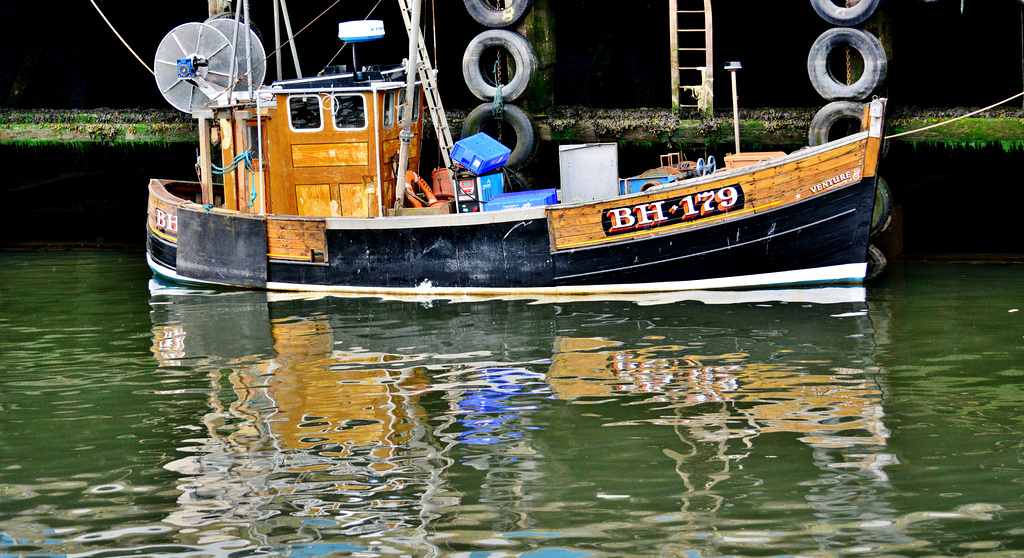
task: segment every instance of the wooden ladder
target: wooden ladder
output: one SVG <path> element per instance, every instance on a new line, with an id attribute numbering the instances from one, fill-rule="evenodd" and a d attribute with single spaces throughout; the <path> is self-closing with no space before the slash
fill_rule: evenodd
<path id="1" fill-rule="evenodd" d="M 438 141 L 445 168 L 452 168 L 450 155 L 454 145 L 446 115 L 437 88 L 436 73 L 431 64 L 428 52 L 425 45 L 422 32 L 420 33 L 418 43 L 418 70 L 419 78 L 423 85 L 424 92 Z M 411 2 L 420 0 L 398 0 L 407 31 L 411 37 L 412 32 L 411 21 Z"/>
<path id="2" fill-rule="evenodd" d="M 675 112 L 684 107 L 695 108 L 709 114 L 713 108 L 713 77 L 714 73 L 711 0 L 669 0 L 670 32 L 672 75 L 672 108 Z"/>

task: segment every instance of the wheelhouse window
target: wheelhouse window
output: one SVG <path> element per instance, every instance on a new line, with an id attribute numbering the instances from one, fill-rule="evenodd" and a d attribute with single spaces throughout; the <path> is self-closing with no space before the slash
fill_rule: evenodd
<path id="1" fill-rule="evenodd" d="M 395 120 L 395 93 L 393 92 L 387 92 L 384 97 L 383 118 L 383 126 L 386 128 L 390 128 L 394 126 Z"/>
<path id="2" fill-rule="evenodd" d="M 418 122 L 420 117 L 420 105 L 421 105 L 419 91 L 417 87 L 414 94 L 413 115 L 413 123 Z M 397 108 L 400 120 L 404 116 L 406 93 L 406 89 L 401 89 L 398 94 L 398 104 Z"/>
<path id="3" fill-rule="evenodd" d="M 302 95 L 288 97 L 289 120 L 292 130 L 299 131 L 314 131 L 323 129 L 323 122 L 320 108 L 321 100 L 319 96 L 315 95 Z"/>
<path id="4" fill-rule="evenodd" d="M 367 125 L 365 105 L 365 101 L 363 95 L 333 95 L 333 116 L 335 128 L 339 130 L 353 130 L 364 129 Z"/>

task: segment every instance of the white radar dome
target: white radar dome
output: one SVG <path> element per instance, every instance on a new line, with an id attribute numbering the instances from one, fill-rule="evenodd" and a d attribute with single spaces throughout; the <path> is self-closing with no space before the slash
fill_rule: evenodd
<path id="1" fill-rule="evenodd" d="M 383 38 L 385 34 L 383 20 L 360 20 L 356 21 L 343 22 L 339 24 L 339 38 L 343 41 L 351 43 L 366 42 Z"/>

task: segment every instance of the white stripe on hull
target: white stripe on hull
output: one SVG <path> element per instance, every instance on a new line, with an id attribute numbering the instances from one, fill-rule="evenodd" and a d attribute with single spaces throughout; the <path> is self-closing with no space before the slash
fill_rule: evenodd
<path id="1" fill-rule="evenodd" d="M 845 283 L 850 284 L 863 282 L 867 269 L 867 263 L 856 263 L 815 268 L 740 276 L 684 281 L 628 284 L 516 288 L 466 288 L 436 287 L 426 282 L 414 288 L 367 287 L 357 286 L 317 285 L 271 282 L 266 283 L 266 289 L 280 291 L 306 291 L 373 296 L 377 295 L 434 295 L 438 296 L 457 295 L 470 295 L 487 296 L 533 294 L 540 295 L 582 295 L 656 293 L 699 290 L 738 289 L 761 287 L 772 287 Z M 195 280 L 180 276 L 176 271 L 156 262 L 147 253 L 147 262 L 155 273 L 168 279 L 182 283 L 234 286 L 229 284 Z"/>

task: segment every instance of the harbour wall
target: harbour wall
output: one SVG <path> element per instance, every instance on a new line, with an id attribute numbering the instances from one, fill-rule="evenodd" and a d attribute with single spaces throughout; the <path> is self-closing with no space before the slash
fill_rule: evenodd
<path id="1" fill-rule="evenodd" d="M 519 103 L 535 118 L 541 140 L 535 160 L 523 171 L 539 182 L 553 183 L 559 143 L 618 142 L 623 177 L 657 165 L 659 154 L 680 150 L 687 158 L 726 154 L 733 142 L 725 61 L 740 60 L 741 141 L 745 150 L 792 150 L 806 144 L 809 121 L 824 103 L 807 78 L 806 59 L 810 44 L 829 27 L 807 3 L 715 2 L 716 104 L 711 116 L 669 110 L 670 85 L 667 2 L 642 0 L 629 4 L 536 0 L 533 12 L 515 29 L 533 37 L 542 60 L 531 96 Z M 194 174 L 194 123 L 166 106 L 151 77 L 114 36 L 87 3 L 73 7 L 58 21 L 46 19 L 41 7 L 20 3 L 3 8 L 1 21 L 23 48 L 0 53 L 0 160 L 12 170 L 0 191 L 8 202 L 0 232 L 1 245 L 115 244 L 140 242 L 146 183 L 153 176 L 188 178 Z M 1022 219 L 1019 169 L 1024 151 L 1024 115 L 1019 101 L 948 127 L 892 141 L 881 171 L 894 192 L 894 224 L 880 241 L 889 259 L 960 254 L 1018 257 L 1024 250 L 1010 224 Z M 1018 0 L 967 0 L 925 1 L 887 2 L 863 27 L 883 39 L 890 71 L 876 94 L 890 98 L 890 132 L 921 128 L 1004 98 L 1022 89 L 1024 9 Z M 473 36 L 486 29 L 470 18 L 460 2 L 434 8 L 427 35 L 439 74 L 439 85 L 457 135 L 462 117 L 481 102 L 466 89 L 461 72 L 462 55 Z M 337 21 L 364 18 L 371 7 L 347 3 L 317 20 L 321 6 L 291 5 L 293 22 L 313 21 L 296 42 L 307 74 L 320 65 L 350 62 L 335 38 Z M 178 24 L 204 19 L 205 1 L 143 17 L 132 3 L 108 0 L 100 5 L 127 42 L 147 59 L 165 33 Z M 383 2 L 371 16 L 385 20 L 390 39 L 363 50 L 364 63 L 390 63 L 405 57 L 404 34 L 396 7 Z M 965 192 L 988 188 L 999 195 L 986 201 L 984 219 L 974 219 Z M 272 37 L 268 7 L 256 5 L 252 14 L 269 48 Z M 23 22 L 48 21 L 46 33 Z M 284 78 L 295 72 L 286 60 Z"/>
<path id="2" fill-rule="evenodd" d="M 886 47 L 890 72 L 879 93 L 899 106 L 935 108 L 984 106 L 1022 90 L 1022 3 L 1018 0 L 888 0 L 862 27 L 877 35 Z M 637 0 L 627 3 L 574 0 L 535 0 L 534 9 L 516 29 L 530 35 L 540 58 L 546 106 L 580 106 L 598 108 L 668 108 L 670 97 L 668 0 Z M 0 106 L 19 109 L 166 108 L 152 76 L 111 31 L 88 1 L 62 7 L 58 18 L 51 4 L 16 2 L 0 7 L 0 22 L 13 48 L 0 50 Z M 815 107 L 824 104 L 808 79 L 806 64 L 809 48 L 822 33 L 833 26 L 817 15 L 808 1 L 768 2 L 713 0 L 717 106 L 728 110 L 730 94 L 725 62 L 740 61 L 739 90 L 742 107 Z M 295 30 L 301 30 L 295 42 L 306 76 L 329 64 L 351 64 L 351 52 L 337 40 L 337 22 L 370 17 L 383 19 L 388 36 L 360 49 L 365 64 L 393 63 L 406 57 L 405 33 L 396 2 L 341 2 L 324 14 L 321 3 L 293 2 L 289 5 Z M 471 18 L 459 0 L 427 7 L 426 38 L 438 72 L 439 86 L 448 108 L 471 108 L 479 102 L 464 85 L 462 62 L 468 43 L 486 28 Z M 191 0 L 141 13 L 136 1 L 106 0 L 97 4 L 128 45 L 149 65 L 161 39 L 178 24 L 206 19 L 207 1 Z M 274 51 L 271 3 L 252 0 L 252 18 L 269 52 Z M 284 78 L 294 77 L 289 46 L 282 49 Z M 269 76 L 276 79 L 272 58 Z"/>

